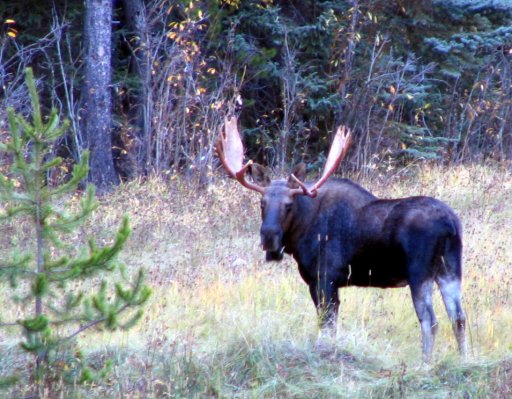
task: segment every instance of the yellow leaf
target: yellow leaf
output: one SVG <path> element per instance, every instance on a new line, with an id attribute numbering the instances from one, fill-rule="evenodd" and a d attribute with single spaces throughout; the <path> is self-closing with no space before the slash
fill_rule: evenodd
<path id="1" fill-rule="evenodd" d="M 392 86 L 394 85 L 390 86 L 390 90 L 391 94 L 395 95 L 396 94 L 396 90 L 394 86 Z"/>
<path id="2" fill-rule="evenodd" d="M 14 24 L 17 22 L 13 19 L 7 19 L 3 22 L 6 24 Z"/>
<path id="3" fill-rule="evenodd" d="M 7 35 L 13 38 L 16 38 L 17 36 L 17 32 L 13 30 L 9 30 L 7 33 Z"/>

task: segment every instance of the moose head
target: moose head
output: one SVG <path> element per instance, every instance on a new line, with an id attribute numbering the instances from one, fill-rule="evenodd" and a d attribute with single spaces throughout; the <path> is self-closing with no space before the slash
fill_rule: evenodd
<path id="1" fill-rule="evenodd" d="M 302 196 L 316 197 L 320 188 L 334 172 L 345 155 L 349 146 L 351 135 L 350 130 L 344 127 L 339 127 L 334 137 L 322 175 L 314 184 L 308 185 L 304 182 L 306 171 L 304 163 L 299 164 L 287 180 L 270 180 L 266 168 L 250 161 L 244 164 L 244 149 L 238 129 L 236 117 L 225 117 L 224 130 L 221 134 L 217 143 L 217 150 L 221 161 L 227 172 L 245 187 L 261 194 L 261 205 L 262 223 L 260 232 L 262 248 L 266 251 L 266 260 L 282 260 L 284 251 L 283 236 L 288 230 L 293 220 L 298 215 L 294 215 L 294 197 L 301 195 Z M 246 180 L 246 174 L 251 175 L 252 181 Z"/>

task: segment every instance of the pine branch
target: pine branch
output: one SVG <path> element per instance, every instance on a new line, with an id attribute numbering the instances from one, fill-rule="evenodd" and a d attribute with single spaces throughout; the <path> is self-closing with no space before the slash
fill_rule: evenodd
<path id="1" fill-rule="evenodd" d="M 105 322 L 108 321 L 109 316 L 106 316 L 99 319 L 94 320 L 84 325 L 74 332 L 68 336 L 62 338 L 62 341 L 68 341 L 73 338 L 77 336 L 88 329 Z M 125 304 L 119 311 L 119 312 L 123 312 L 127 309 L 131 307 L 131 305 L 129 304 Z"/>

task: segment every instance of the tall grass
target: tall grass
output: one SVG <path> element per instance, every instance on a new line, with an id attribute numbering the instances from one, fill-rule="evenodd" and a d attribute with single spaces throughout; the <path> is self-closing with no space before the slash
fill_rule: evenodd
<path id="1" fill-rule="evenodd" d="M 456 343 L 439 295 L 435 296 L 435 307 L 440 324 L 433 365 L 427 367 L 421 363 L 420 332 L 408 289 L 342 289 L 338 338 L 332 347 L 316 347 L 316 313 L 291 257 L 280 263 L 265 263 L 259 245 L 259 213 L 257 196 L 231 181 L 220 180 L 207 190 L 200 191 L 179 179 L 154 178 L 145 183 L 129 182 L 102 201 L 102 205 L 86 229 L 95 232 L 98 238 L 109 237 L 124 212 L 130 213 L 134 233 L 123 258 L 128 268 L 146 267 L 154 293 L 143 320 L 129 332 L 92 332 L 80 338 L 88 359 L 99 367 L 108 359 L 114 360 L 113 371 L 107 379 L 88 386 L 69 386 L 57 381 L 48 397 L 206 397 L 391 398 L 505 398 L 511 395 L 512 373 L 512 174 L 497 167 L 462 166 L 455 169 L 424 168 L 365 180 L 362 184 L 382 197 L 432 195 L 450 204 L 460 216 L 464 226 L 464 304 L 468 319 L 469 359 L 463 363 L 456 353 Z M 17 374 L 21 382 L 0 391 L 0 395 L 18 397 L 28 392 L 24 358 L 15 345 L 16 338 L 13 331 L 0 331 L 0 375 Z M 4 306 L 7 288 L 2 286 L 1 304 L 6 318 L 13 310 Z"/>

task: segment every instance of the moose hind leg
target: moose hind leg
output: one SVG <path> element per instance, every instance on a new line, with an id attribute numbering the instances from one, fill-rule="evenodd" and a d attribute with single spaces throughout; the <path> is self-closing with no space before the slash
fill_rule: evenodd
<path id="1" fill-rule="evenodd" d="M 461 356 L 465 357 L 467 352 L 465 336 L 465 329 L 466 319 L 461 302 L 461 283 L 460 278 L 444 276 L 442 277 L 438 277 L 437 281 L 446 309 L 448 315 L 452 324 L 452 328 L 457 341 L 459 351 Z"/>
<path id="2" fill-rule="evenodd" d="M 438 323 L 432 305 L 432 300 L 433 280 L 427 280 L 423 282 L 415 284 L 411 284 L 411 290 L 412 298 L 416 313 L 420 323 L 422 338 L 422 351 L 423 361 L 427 363 L 431 361 L 432 352 L 438 327 Z"/>
<path id="3" fill-rule="evenodd" d="M 456 235 L 451 237 L 446 240 L 443 256 L 441 258 L 441 267 L 436 278 L 448 315 L 452 324 L 453 331 L 457 341 L 459 351 L 462 357 L 465 357 L 467 352 L 465 334 L 466 317 L 461 304 L 461 289 L 462 267 L 461 261 L 462 253 L 462 246 L 460 236 Z"/>

